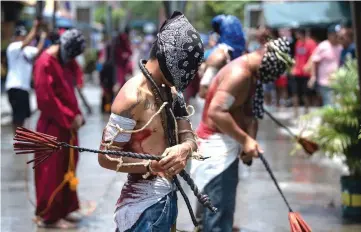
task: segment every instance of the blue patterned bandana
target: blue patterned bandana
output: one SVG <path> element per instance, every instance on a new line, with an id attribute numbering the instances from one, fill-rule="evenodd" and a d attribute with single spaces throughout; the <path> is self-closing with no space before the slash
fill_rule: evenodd
<path id="1" fill-rule="evenodd" d="M 220 36 L 220 37 L 218 41 L 218 44 L 226 44 L 231 47 L 233 48 L 233 50 L 231 54 L 231 58 L 232 60 L 242 55 L 245 49 L 245 39 L 242 27 L 240 20 L 236 17 L 232 15 L 218 15 L 212 19 L 212 26 L 216 33 L 217 32 Z"/>
<path id="2" fill-rule="evenodd" d="M 200 34 L 199 34 L 182 13 L 175 11 L 171 17 L 164 22 L 157 36 L 157 58 L 162 72 L 165 77 L 178 91 L 183 92 L 194 77 L 203 59 L 204 53 L 204 49 Z"/>

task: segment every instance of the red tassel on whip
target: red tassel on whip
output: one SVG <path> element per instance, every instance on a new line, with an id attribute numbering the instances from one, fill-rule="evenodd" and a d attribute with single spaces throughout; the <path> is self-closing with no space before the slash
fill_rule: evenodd
<path id="1" fill-rule="evenodd" d="M 295 135 L 288 127 L 283 124 L 278 120 L 269 112 L 267 110 L 263 111 L 269 116 L 272 121 L 273 121 L 279 126 L 283 128 L 297 141 L 310 156 L 314 153 L 319 150 L 319 145 L 314 142 L 302 137 Z"/>
<path id="2" fill-rule="evenodd" d="M 291 230 L 289 231 L 294 232 L 309 232 L 313 231 L 311 229 L 303 219 L 299 213 L 293 211 L 290 206 L 281 189 L 268 163 L 264 157 L 263 154 L 259 154 L 259 157 L 263 163 L 266 169 L 270 175 L 273 181 L 287 206 L 289 210 L 289 211 L 288 217 L 289 219 Z"/>

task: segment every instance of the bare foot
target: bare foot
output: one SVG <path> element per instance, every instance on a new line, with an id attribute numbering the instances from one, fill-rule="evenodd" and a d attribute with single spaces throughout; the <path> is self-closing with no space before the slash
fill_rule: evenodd
<path id="1" fill-rule="evenodd" d="M 38 227 L 43 228 L 61 229 L 73 229 L 77 228 L 77 225 L 74 223 L 69 222 L 63 219 L 61 219 L 56 222 L 51 224 L 46 224 L 42 221 L 37 221 L 36 223 Z"/>
<path id="2" fill-rule="evenodd" d="M 95 211 L 96 207 L 96 202 L 92 201 L 86 201 L 88 202 L 83 202 L 80 207 L 80 209 L 69 214 L 67 216 L 65 219 L 71 222 L 78 222 L 82 220 L 85 216 L 88 216 Z"/>

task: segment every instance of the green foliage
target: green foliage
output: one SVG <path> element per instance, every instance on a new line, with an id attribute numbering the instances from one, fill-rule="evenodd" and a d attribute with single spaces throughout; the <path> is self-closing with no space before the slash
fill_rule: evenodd
<path id="1" fill-rule="evenodd" d="M 108 15 L 108 9 L 106 4 L 102 4 L 98 6 L 95 11 L 94 14 L 95 21 L 102 24 L 106 24 Z M 125 10 L 122 8 L 117 8 L 113 9 L 112 7 L 112 22 L 113 28 L 118 28 L 119 26 L 119 25 L 125 16 Z"/>
<path id="2" fill-rule="evenodd" d="M 334 91 L 334 100 L 335 104 L 332 106 L 326 106 L 317 111 L 310 114 L 305 117 L 307 120 L 313 116 L 319 116 L 321 119 L 321 123 L 318 127 L 314 128 L 311 136 L 311 139 L 319 144 L 321 148 L 328 156 L 332 157 L 336 155 L 346 155 L 346 164 L 349 168 L 351 175 L 361 176 L 361 133 L 360 129 L 361 119 L 361 110 L 357 66 L 356 60 L 348 60 L 345 66 L 339 69 L 332 77 L 331 85 Z"/>
<path id="3" fill-rule="evenodd" d="M 194 21 L 193 23 L 196 28 L 201 31 L 206 31 L 211 30 L 211 21 L 213 17 L 219 14 L 228 14 L 233 15 L 239 18 L 243 23 L 244 19 L 244 8 L 246 4 L 250 3 L 254 3 L 256 1 L 248 1 L 243 0 L 243 1 L 204 1 L 204 7 L 199 9 L 199 12 L 194 13 Z M 192 2 L 187 3 L 187 8 L 186 12 L 191 10 L 193 6 Z"/>
<path id="4" fill-rule="evenodd" d="M 132 18 L 133 19 L 137 19 L 137 20 L 141 19 L 148 20 L 156 20 L 158 19 L 159 9 L 163 6 L 163 2 L 161 1 L 146 1 L 137 0 L 133 1 L 123 1 L 122 3 L 127 11 L 131 12 Z"/>

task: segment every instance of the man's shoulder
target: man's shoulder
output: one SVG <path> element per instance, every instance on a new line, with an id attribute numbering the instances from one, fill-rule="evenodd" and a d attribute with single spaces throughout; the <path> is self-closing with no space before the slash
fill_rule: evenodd
<path id="1" fill-rule="evenodd" d="M 22 42 L 20 41 L 16 41 L 18 42 L 14 42 L 10 43 L 7 49 L 7 52 L 11 52 L 15 50 L 20 50 L 22 45 Z"/>
<path id="2" fill-rule="evenodd" d="M 214 49 L 209 56 L 206 62 L 207 62 L 207 65 L 212 66 L 219 68 L 221 68 L 224 64 L 226 62 L 227 58 L 226 54 L 225 54 L 223 49 L 219 47 L 215 48 Z"/>
<path id="3" fill-rule="evenodd" d="M 136 101 L 138 96 L 142 90 L 142 86 L 144 82 L 144 79 L 141 74 L 140 75 L 136 75 L 129 79 L 122 87 L 119 92 L 116 100 L 119 101 L 125 100 L 130 101 Z"/>
<path id="4" fill-rule="evenodd" d="M 140 76 L 136 75 L 126 82 L 120 90 L 117 95 L 112 105 L 112 107 L 111 111 L 116 114 L 128 117 L 129 118 L 136 118 L 139 116 L 137 112 L 137 107 L 143 98 L 142 87 L 142 83 L 144 82 L 144 78 L 142 81 L 142 76 Z"/>
<path id="5" fill-rule="evenodd" d="M 143 83 L 144 83 L 144 79 L 142 74 L 137 74 L 132 77 L 127 81 L 125 83 L 121 89 L 129 89 L 130 87 L 130 90 L 140 88 Z"/>

